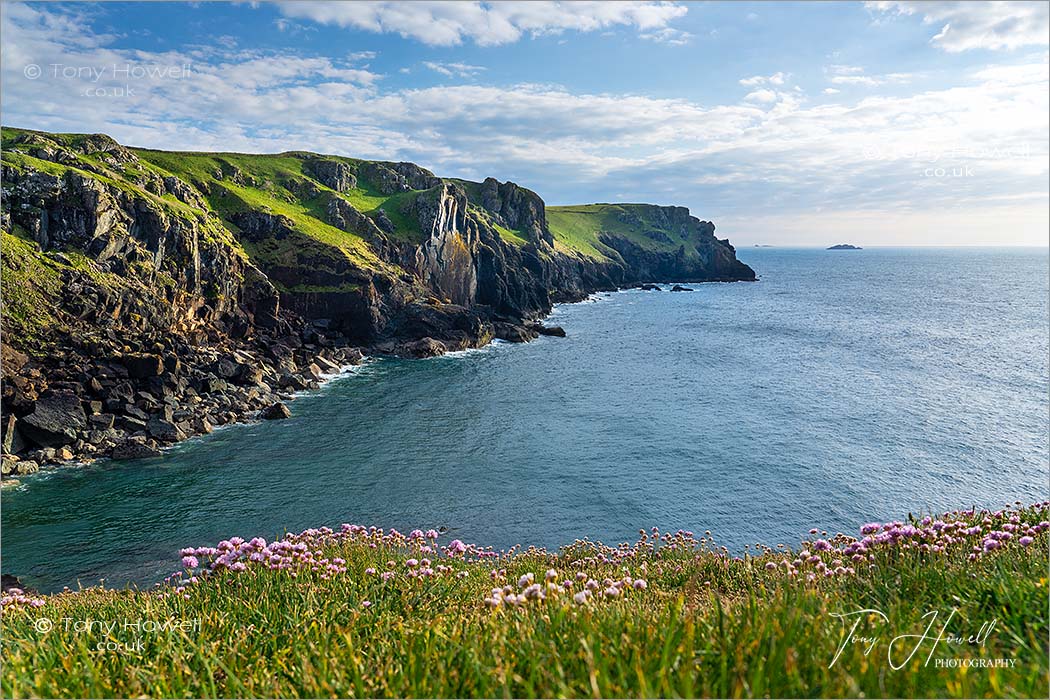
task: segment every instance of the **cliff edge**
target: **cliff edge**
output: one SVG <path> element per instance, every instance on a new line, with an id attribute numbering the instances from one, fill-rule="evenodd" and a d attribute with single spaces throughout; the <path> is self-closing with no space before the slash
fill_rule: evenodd
<path id="1" fill-rule="evenodd" d="M 603 204 L 548 208 L 536 193 L 511 182 L 446 180 L 412 163 L 368 161 L 303 152 L 263 155 L 169 152 L 125 147 L 106 135 L 58 134 L 3 128 L 2 201 L 3 474 L 30 472 L 40 463 L 105 456 L 152 456 L 160 446 L 245 417 L 283 415 L 277 405 L 293 391 L 315 386 L 323 374 L 360 359 L 361 349 L 419 357 L 485 344 L 493 338 L 526 341 L 544 330 L 537 322 L 555 302 L 575 300 L 595 291 L 648 282 L 754 280 L 754 271 L 736 259 L 734 248 L 685 208 L 635 204 Z"/>

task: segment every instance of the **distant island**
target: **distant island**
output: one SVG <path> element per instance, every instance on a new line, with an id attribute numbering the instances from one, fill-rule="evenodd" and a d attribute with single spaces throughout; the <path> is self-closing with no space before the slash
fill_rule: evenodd
<path id="1" fill-rule="evenodd" d="M 829 250 L 862 250 L 861 247 L 848 244 L 836 244 L 826 249 Z"/>

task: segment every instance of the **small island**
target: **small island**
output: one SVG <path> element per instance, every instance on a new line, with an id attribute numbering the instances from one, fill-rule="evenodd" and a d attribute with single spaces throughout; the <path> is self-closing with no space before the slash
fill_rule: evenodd
<path id="1" fill-rule="evenodd" d="M 862 247 L 844 243 L 842 244 L 837 244 L 829 247 L 827 250 L 862 250 Z"/>

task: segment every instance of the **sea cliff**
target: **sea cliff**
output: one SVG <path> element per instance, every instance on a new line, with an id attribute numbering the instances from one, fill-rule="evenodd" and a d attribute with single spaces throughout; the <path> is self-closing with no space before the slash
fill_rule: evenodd
<path id="1" fill-rule="evenodd" d="M 109 456 L 119 458 L 154 456 L 160 446 L 242 419 L 288 415 L 283 402 L 295 391 L 316 387 L 323 376 L 372 352 L 421 357 L 482 345 L 496 338 L 519 342 L 558 331 L 538 322 L 555 302 L 578 300 L 591 292 L 653 282 L 754 280 L 754 271 L 736 259 L 734 247 L 714 235 L 715 225 L 691 216 L 686 208 L 638 204 L 601 204 L 548 208 L 537 193 L 511 182 L 446 180 L 412 163 L 379 162 L 302 152 L 262 155 L 169 152 L 125 147 L 106 135 L 55 134 L 8 128 L 3 129 L 2 287 L 3 373 L 3 474 L 9 476 L 31 472 L 42 464 Z"/>

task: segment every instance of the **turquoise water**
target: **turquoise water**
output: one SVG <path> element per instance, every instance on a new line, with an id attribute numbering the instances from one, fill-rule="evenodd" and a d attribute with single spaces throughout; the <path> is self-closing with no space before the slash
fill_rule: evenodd
<path id="1" fill-rule="evenodd" d="M 933 509 L 1048 498 L 1048 250 L 872 249 L 856 252 L 744 248 L 739 255 L 760 273 L 759 283 L 696 285 L 693 293 L 627 291 L 557 308 L 552 321 L 566 328 L 568 338 L 542 338 L 528 345 L 497 344 L 479 351 L 420 361 L 378 360 L 292 404 L 293 419 L 232 427 L 178 446 L 156 460 L 57 470 L 2 493 L 2 567 L 43 590 L 105 578 L 108 584 L 154 581 L 176 567 L 178 548 L 222 539 L 351 522 L 400 528 L 448 526 L 452 537 L 500 547 L 520 542 L 554 547 L 584 536 L 612 542 L 633 538 L 641 526 L 712 531 L 726 545 L 793 543 L 813 525 L 852 530 L 861 522 Z"/>

